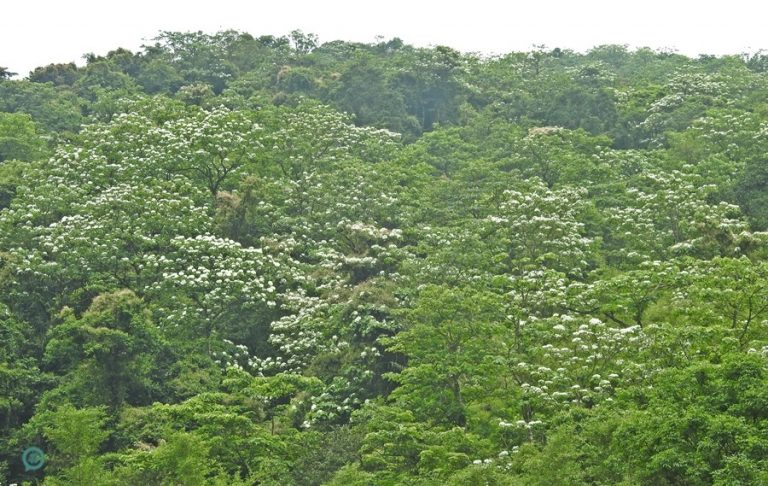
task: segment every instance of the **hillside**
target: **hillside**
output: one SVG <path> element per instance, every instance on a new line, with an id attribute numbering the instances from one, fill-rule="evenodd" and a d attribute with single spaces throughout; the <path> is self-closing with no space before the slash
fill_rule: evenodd
<path id="1" fill-rule="evenodd" d="M 737 485 L 768 484 L 768 55 L 687 58 L 673 52 L 600 45 L 585 53 L 543 47 L 489 58 L 444 47 L 415 48 L 398 39 L 368 44 L 319 40 L 298 30 L 282 38 L 224 30 L 215 34 L 164 32 L 137 53 L 117 48 L 105 56 L 87 55 L 87 65 L 55 64 L 39 67 L 19 81 L 0 68 L 0 484 L 91 485 L 178 484 L 263 485 Z M 34 445 L 45 452 L 44 466 L 24 464 L 21 452 Z"/>

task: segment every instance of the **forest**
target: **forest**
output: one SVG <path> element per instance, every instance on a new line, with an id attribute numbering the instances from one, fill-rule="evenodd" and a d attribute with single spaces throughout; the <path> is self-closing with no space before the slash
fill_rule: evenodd
<path id="1" fill-rule="evenodd" d="M 397 38 L 366 43 L 321 40 L 299 29 L 279 38 L 230 32 L 163 32 L 135 52 L 118 47 L 104 55 L 86 54 L 83 65 L 53 63 L 19 75 L 0 67 L 0 484 L 101 486 L 108 485 L 767 485 L 768 481 L 768 53 L 688 57 L 673 51 L 603 44 L 584 52 L 541 46 L 501 55 L 463 53 L 446 46 L 414 47 Z"/>

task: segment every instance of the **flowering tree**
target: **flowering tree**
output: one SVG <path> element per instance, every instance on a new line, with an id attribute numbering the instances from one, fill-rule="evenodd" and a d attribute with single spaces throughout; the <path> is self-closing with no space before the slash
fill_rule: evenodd
<path id="1" fill-rule="evenodd" d="M 579 219 L 586 208 L 583 191 L 572 188 L 550 190 L 541 182 L 534 180 L 523 190 L 506 190 L 497 215 L 487 218 L 490 224 L 496 225 L 505 245 L 510 268 L 528 268 L 539 265 L 576 275 L 580 275 L 591 266 L 595 247 L 595 240 L 586 235 L 585 226 Z"/>

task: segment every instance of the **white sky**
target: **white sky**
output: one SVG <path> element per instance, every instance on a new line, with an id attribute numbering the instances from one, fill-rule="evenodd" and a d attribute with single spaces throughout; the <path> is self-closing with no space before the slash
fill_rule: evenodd
<path id="1" fill-rule="evenodd" d="M 295 29 L 317 34 L 322 42 L 339 39 L 372 43 L 377 35 L 402 38 L 405 42 L 419 46 L 442 44 L 463 51 L 498 53 L 529 49 L 535 44 L 583 51 L 600 44 L 627 44 L 633 47 L 672 48 L 693 57 L 701 53 L 723 55 L 768 48 L 768 0 L 642 0 L 638 1 L 604 0 L 480 0 L 460 1 L 378 0 L 374 2 L 361 0 L 185 0 L 0 0 L 0 64 L 25 77 L 35 66 L 73 61 L 83 65 L 82 55 L 88 52 L 101 54 L 118 47 L 136 50 L 162 30 L 213 32 L 230 28 L 258 35 L 284 35 Z"/>

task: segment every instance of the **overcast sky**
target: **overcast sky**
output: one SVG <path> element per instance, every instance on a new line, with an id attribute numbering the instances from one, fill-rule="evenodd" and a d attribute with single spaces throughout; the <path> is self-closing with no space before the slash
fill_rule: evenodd
<path id="1" fill-rule="evenodd" d="M 607 0 L 481 0 L 459 1 L 379 0 L 374 2 L 342 0 L 221 0 L 209 1 L 185 0 L 0 0 L 0 65 L 26 76 L 35 66 L 72 61 L 82 64 L 82 55 L 89 52 L 101 54 L 118 47 L 136 50 L 143 43 L 147 43 L 161 30 L 194 31 L 241 30 L 256 35 L 284 35 L 295 29 L 317 34 L 322 42 L 339 39 L 374 43 L 376 35 L 401 38 L 408 43 L 421 46 L 442 44 L 467 52 L 501 53 L 529 49 L 535 44 L 583 51 L 600 44 L 627 44 L 632 47 L 672 48 L 683 54 L 734 54 L 768 48 L 768 0 L 702 0 L 698 1 L 654 0 L 635 1 Z"/>

